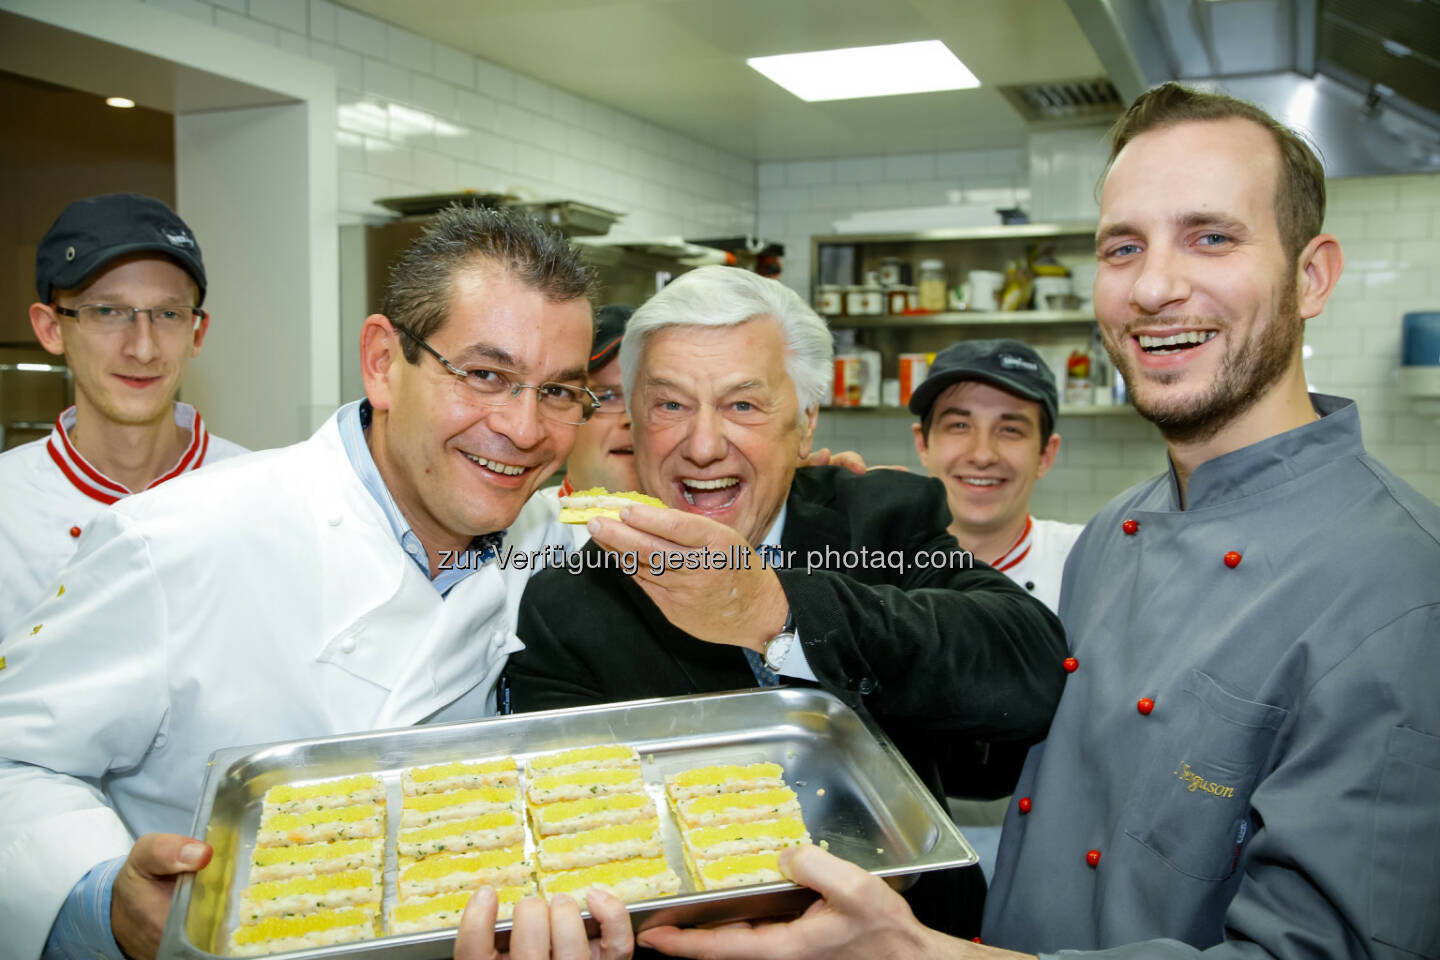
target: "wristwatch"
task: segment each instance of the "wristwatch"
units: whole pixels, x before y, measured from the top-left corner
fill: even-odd
[[[778,673],[786,661],[797,639],[792,608],[787,614],[786,620],[780,632],[767,641],[763,649],[763,659],[767,668],[774,672]]]

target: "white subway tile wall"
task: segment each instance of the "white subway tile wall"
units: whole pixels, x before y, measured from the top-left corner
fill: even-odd
[[[520,190],[534,199],[575,199],[627,214],[611,232],[617,236],[727,236],[753,232],[756,219],[755,164],[327,0],[143,0],[154,5],[333,66],[337,74],[340,222],[391,216],[373,201],[386,196],[477,190]]]
[[[857,213],[980,203],[1000,208],[1026,205],[1029,198],[1026,151],[1017,148],[958,152],[868,156],[842,159],[759,163],[756,175],[759,214],[756,226],[760,236],[786,244],[783,281],[808,298],[811,284],[811,236],[835,233],[834,224]]]
[[[1327,185],[1327,230],[1339,239],[1346,256],[1345,271],[1324,313],[1308,322],[1305,341],[1313,351],[1305,366],[1312,389],[1353,398],[1360,406],[1364,441],[1373,455],[1430,499],[1440,502],[1440,420],[1418,414],[1397,387],[1402,315],[1411,311],[1440,310],[1440,174],[1330,180]],[[1165,449],[1155,428],[1134,414],[1101,416],[1062,416],[1057,428],[1063,439],[1054,469],[1033,488],[1032,513],[1044,517],[1083,523],[1117,493],[1166,469]],[[787,257],[786,280],[807,296],[809,234],[831,232],[828,223],[851,212],[824,207],[825,186],[793,186],[789,174],[797,167],[801,178],[814,177],[813,166],[778,163],[759,165],[761,233],[783,235],[789,250],[805,252],[802,261]],[[870,463],[901,464],[920,470],[908,413],[824,410],[820,416],[816,445],[861,451]],[[989,170],[985,163],[954,154],[936,169],[955,170],[955,188],[966,191]],[[875,178],[860,189],[888,190],[903,185],[886,177],[884,168],[871,157],[862,162],[835,161],[835,169],[865,170]],[[781,199],[785,210],[779,210],[771,198]]]

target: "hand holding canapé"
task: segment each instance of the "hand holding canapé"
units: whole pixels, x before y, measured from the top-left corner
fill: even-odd
[[[633,552],[640,560],[633,579],[674,626],[701,640],[748,647],[758,652],[785,626],[789,605],[775,572],[767,567],[740,533],[716,520],[679,510],[655,508],[636,503],[622,509],[621,520],[595,518],[587,525],[593,539],[602,547],[619,552]],[[665,562],[669,556],[709,553],[713,561],[693,570],[684,562]],[[732,558],[747,558],[749,563],[734,563]],[[725,557],[723,570],[715,560]],[[659,558],[657,564],[648,563],[651,557]]]

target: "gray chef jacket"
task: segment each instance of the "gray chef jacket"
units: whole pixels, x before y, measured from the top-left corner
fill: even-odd
[[[1295,957],[1440,957],[1440,510],[1365,453],[1353,402],[1312,394],[1323,419],[1201,464],[1191,476],[1183,512],[1173,471],[1119,495],[1089,524],[1066,563],[1060,612],[1073,646],[1069,679],[1046,741],[1031,749],[1006,819],[984,922],[984,942],[1034,952],[1100,950],[1103,957]]]

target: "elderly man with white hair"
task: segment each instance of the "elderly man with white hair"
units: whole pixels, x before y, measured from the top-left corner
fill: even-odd
[[[977,795],[1007,793],[1026,747],[1044,736],[1063,684],[1065,644],[1057,619],[1010,580],[955,549],[944,487],[934,479],[887,470],[858,475],[838,467],[796,467],[810,449],[820,400],[830,386],[833,345],[826,325],[795,293],[779,283],[733,267],[706,267],[682,275],[635,312],[627,327],[620,356],[641,488],[672,509],[632,506],[618,520],[592,519],[583,572],[554,569],[534,577],[523,598],[517,631],[526,646],[508,665],[511,708],[522,711],[771,685],[781,681],[815,682],[853,705],[867,707],[933,788],[942,764],[954,782],[975,782]],[[914,889],[916,913],[957,933],[973,933],[984,884],[976,869],[943,879],[925,878]],[[695,569],[651,562],[673,556],[749,556],[751,563]],[[994,745],[1002,774],[981,763],[980,741]]]

